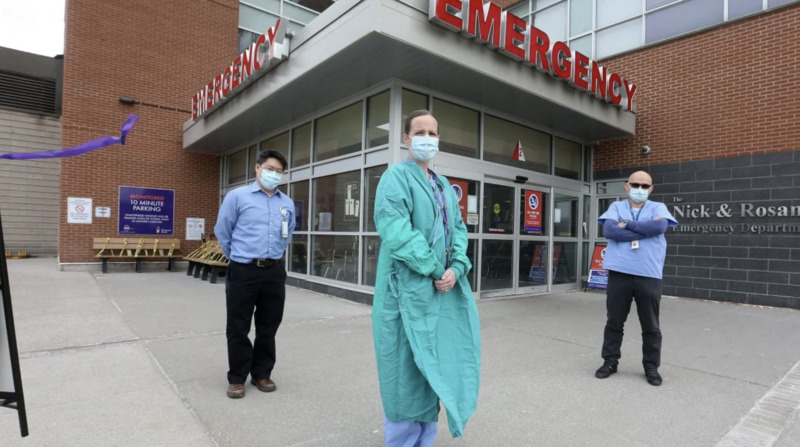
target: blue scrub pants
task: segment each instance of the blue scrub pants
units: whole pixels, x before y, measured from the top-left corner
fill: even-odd
[[[384,413],[384,438],[386,447],[433,447],[437,435],[438,427],[436,422],[424,422],[392,421],[388,420]]]

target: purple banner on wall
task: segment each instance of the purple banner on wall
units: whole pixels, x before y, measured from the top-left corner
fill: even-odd
[[[119,209],[118,234],[155,235],[173,235],[174,213],[174,190],[119,186]]]

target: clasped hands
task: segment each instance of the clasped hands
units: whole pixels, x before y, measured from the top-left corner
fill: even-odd
[[[435,280],[434,283],[436,290],[440,292],[446,292],[452,289],[456,282],[456,275],[452,270],[448,268],[445,272],[440,280]]]

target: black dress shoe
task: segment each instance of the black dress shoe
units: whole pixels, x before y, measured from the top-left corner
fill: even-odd
[[[595,376],[596,378],[603,379],[608,377],[612,374],[617,372],[617,366],[618,366],[617,362],[607,361],[596,371]]]
[[[649,368],[645,370],[645,375],[648,383],[654,386],[660,386],[662,383],[662,378],[658,372],[656,368]]]

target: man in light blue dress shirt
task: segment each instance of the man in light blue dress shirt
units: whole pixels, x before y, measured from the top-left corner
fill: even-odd
[[[277,188],[288,166],[285,158],[280,152],[269,150],[260,152],[255,165],[256,182],[236,189],[227,193],[222,203],[214,230],[222,251],[230,261],[226,276],[226,303],[227,315],[226,330],[229,369],[227,395],[231,398],[242,398],[245,393],[244,384],[249,374],[252,384],[264,392],[274,391],[276,387],[271,375],[276,359],[275,336],[282,319],[284,308],[286,271],[283,257],[295,227],[295,209],[293,200]],[[253,344],[249,339],[250,323],[254,316],[256,332]]]
[[[602,352],[604,363],[595,373],[597,378],[604,379],[617,372],[618,362],[620,358],[624,324],[634,300],[642,330],[642,341],[643,365],[647,382],[655,387],[663,384],[659,372],[662,337],[659,320],[662,288],[662,277],[667,245],[664,234],[669,226],[674,226],[678,223],[663,203],[647,200],[653,189],[652,178],[645,171],[637,171],[630,176],[624,187],[629,195],[628,200],[614,202],[598,220],[604,229],[604,235],[608,240],[603,266],[609,272],[606,303],[607,315]]]

